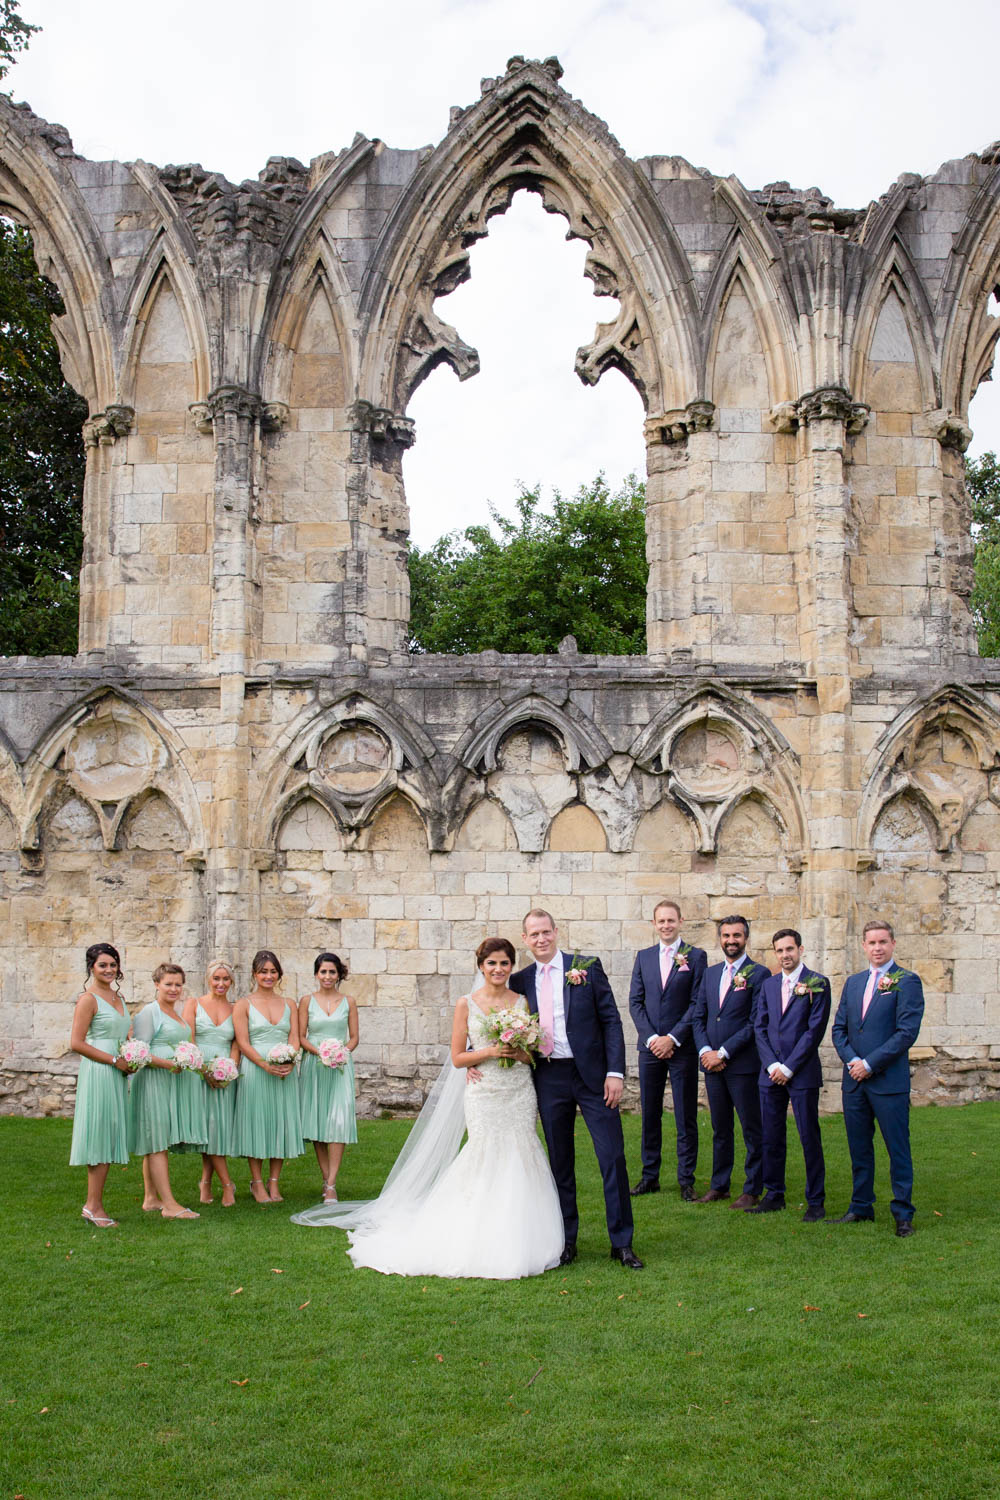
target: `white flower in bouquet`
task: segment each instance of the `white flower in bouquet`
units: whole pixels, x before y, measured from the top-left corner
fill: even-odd
[[[188,1071],[200,1072],[205,1064],[202,1052],[193,1042],[186,1041],[178,1044],[174,1054],[174,1062],[181,1068]]]
[[[145,1041],[133,1038],[124,1041],[120,1044],[118,1055],[127,1065],[128,1071],[134,1073],[148,1065],[151,1055],[151,1049]]]
[[[295,1063],[298,1056],[297,1051],[287,1043],[278,1043],[271,1047],[266,1056],[266,1061],[274,1066],[283,1066]]]
[[[319,1055],[322,1063],[328,1067],[341,1070],[345,1067],[349,1056],[348,1048],[340,1041],[335,1039],[324,1039],[318,1046]]]
[[[207,1061],[202,1070],[202,1076],[209,1082],[223,1088],[227,1087],[236,1080],[238,1073],[237,1065],[226,1055]]]
[[[547,1056],[551,1049],[551,1040],[543,1030],[536,1014],[516,1008],[494,1011],[486,1017],[486,1031],[491,1041],[526,1052],[531,1066],[535,1065],[535,1054]],[[515,1066],[516,1059],[502,1057],[498,1059],[501,1069]]]

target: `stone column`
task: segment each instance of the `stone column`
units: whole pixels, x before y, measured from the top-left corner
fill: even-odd
[[[414,421],[360,400],[351,409],[351,450],[347,483],[348,511],[351,539],[344,586],[344,633],[351,659],[366,661],[406,648],[409,619],[409,583],[407,569],[407,546],[409,519],[402,482],[402,454],[415,441]]]
[[[129,406],[113,405],[88,419],[82,426],[87,460],[83,502],[83,525],[84,547],[80,581],[79,652],[104,652],[109,642],[114,580],[113,521],[113,497],[127,482],[124,445],[117,446],[117,439],[127,435],[134,425],[135,411]]]
[[[712,644],[709,612],[703,598],[705,580],[698,539],[706,521],[706,510],[712,491],[711,464],[717,439],[711,430],[715,408],[709,401],[694,401],[683,409],[648,418],[644,427],[647,449],[646,521],[648,573],[647,594],[647,649],[651,655],[662,655],[674,660],[711,660]]]

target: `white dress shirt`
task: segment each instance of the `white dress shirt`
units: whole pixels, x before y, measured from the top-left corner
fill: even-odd
[[[805,962],[801,962],[791,974],[786,976],[782,969],[781,974],[782,986],[788,979],[790,1000],[794,995],[794,988],[799,981]],[[793,1071],[784,1064],[776,1061],[767,1071],[773,1078],[775,1069],[779,1070],[786,1080],[793,1076]]]
[[[727,998],[732,987],[732,983],[736,972],[741,968],[746,959],[746,950],[735,960],[727,960],[723,972],[720,976],[719,989],[719,995],[722,995],[722,985],[726,975],[726,969],[729,973],[729,984],[726,991]],[[719,1056],[725,1061],[729,1060],[730,1055],[724,1046],[719,1046],[718,1051]],[[699,1058],[712,1049],[706,1045],[699,1050]]]
[[[573,1054],[567,1035],[565,1001],[566,997],[565,978],[562,953],[558,949],[549,964],[553,1001],[553,1049],[549,1056],[551,1060],[572,1059]],[[536,960],[536,1000],[540,993],[545,965]],[[605,1076],[623,1078],[623,1073],[609,1070]]]

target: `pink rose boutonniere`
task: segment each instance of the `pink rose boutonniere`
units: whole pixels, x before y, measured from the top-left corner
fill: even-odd
[[[689,956],[693,950],[692,945],[681,943],[676,952],[674,960],[674,966],[678,972],[685,972],[689,970],[690,966],[688,960]]]
[[[892,974],[887,973],[881,976],[877,985],[877,989],[879,993],[889,993],[897,990],[899,986],[899,981],[902,976],[900,971],[898,970]]]
[[[746,964],[732,976],[732,986],[734,990],[742,990],[746,989],[751,970],[749,964]]]
[[[576,986],[582,984],[587,976],[587,969],[595,962],[595,958],[582,959],[578,953],[574,953],[570,966],[565,977],[566,983]]]
[[[813,996],[820,993],[823,989],[823,981],[820,976],[813,974],[808,981],[800,981],[795,985],[793,993],[796,996]]]

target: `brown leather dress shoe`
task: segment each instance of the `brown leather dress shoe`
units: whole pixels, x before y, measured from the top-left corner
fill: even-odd
[[[710,1203],[727,1200],[731,1197],[728,1191],[715,1190],[710,1188],[706,1193],[694,1200],[699,1203]]]
[[[759,1199],[759,1195],[743,1193],[730,1204],[730,1208],[734,1210],[741,1210],[745,1211],[757,1205]]]

